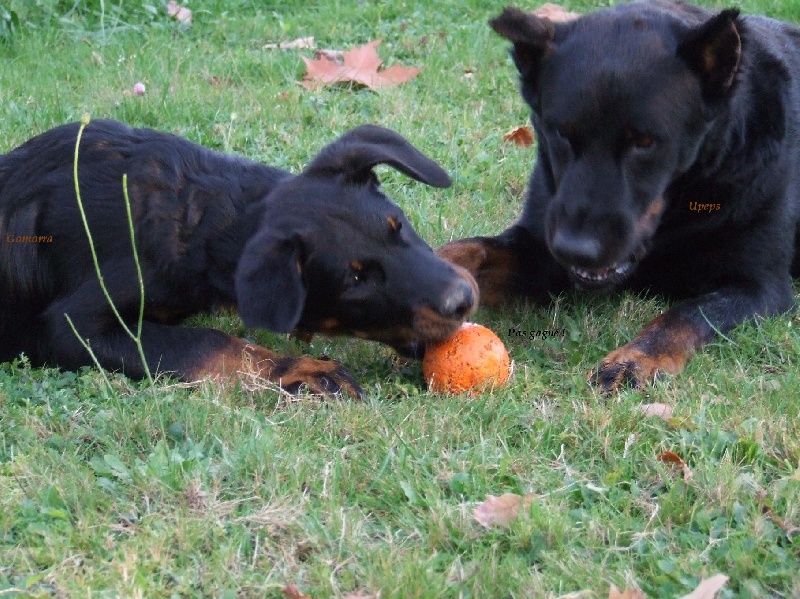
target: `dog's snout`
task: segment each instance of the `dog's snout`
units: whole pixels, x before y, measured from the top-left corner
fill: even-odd
[[[601,263],[603,251],[602,244],[595,238],[583,234],[573,233],[559,228],[553,236],[550,246],[552,252],[557,259],[563,264],[585,267],[595,267]]]
[[[443,316],[447,318],[457,318],[462,319],[469,315],[476,309],[477,299],[476,293],[472,284],[463,278],[459,277],[459,279],[448,288],[445,294],[441,297],[437,311]]]

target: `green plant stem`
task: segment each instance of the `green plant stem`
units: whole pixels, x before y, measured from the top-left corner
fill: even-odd
[[[144,288],[142,275],[135,243],[133,222],[127,186],[127,175],[123,174],[123,193],[125,201],[134,258],[136,266],[140,289],[140,304],[137,333],[133,333],[119,312],[105,285],[91,232],[81,198],[78,173],[79,147],[83,132],[90,120],[86,115],[82,120],[76,140],[73,167],[73,177],[77,202],[89,244],[95,270],[102,291],[111,309],[126,333],[135,343],[148,380],[152,386],[154,381],[146,360],[141,340],[141,334],[144,306]],[[81,340],[85,347],[89,344]],[[73,331],[77,332],[73,326]]]

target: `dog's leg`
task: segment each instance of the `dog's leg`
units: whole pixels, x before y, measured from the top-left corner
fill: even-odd
[[[635,388],[655,379],[659,373],[676,374],[682,370],[688,360],[695,351],[713,339],[714,331],[698,312],[693,314],[677,307],[653,319],[632,341],[608,354],[590,375],[590,383],[599,387],[603,392],[608,393],[619,390],[627,384]]]
[[[566,278],[542,243],[537,243],[526,229],[516,225],[495,237],[476,237],[450,242],[436,249],[437,255],[467,270],[478,283],[481,304],[493,307],[516,296],[525,296],[541,304],[548,302],[550,293],[557,293],[566,287]]]
[[[678,304],[653,320],[630,342],[607,355],[589,377],[589,381],[606,393],[617,391],[627,384],[635,388],[653,380],[661,373],[676,374],[680,372],[694,352],[712,340],[718,331],[723,334],[747,320],[757,316],[773,316],[790,310],[793,304],[791,286],[788,279],[779,284],[763,286],[757,291],[738,288],[727,288]]]
[[[286,357],[213,329],[180,327],[144,321],[141,332],[141,341],[148,367],[152,374],[162,372],[174,374],[183,380],[191,381],[209,378],[224,380],[240,376],[257,376],[273,382],[289,392],[296,392],[303,384],[314,394],[334,394],[342,391],[356,398],[363,393],[348,371],[337,362],[306,357]],[[48,348],[44,361],[72,369],[94,363],[73,332],[64,315],[69,315],[78,333],[88,344],[101,366],[110,370],[121,370],[133,378],[144,378],[146,374],[135,344],[121,327],[106,301],[96,280],[92,279],[81,286],[72,294],[53,304],[44,315],[43,335],[47,337],[41,345]],[[136,278],[130,269],[103,267],[104,280],[119,311],[134,331],[139,299],[138,286],[129,283]],[[145,277],[147,305],[164,305],[165,298],[158,297],[158,285],[148,285]],[[148,286],[152,293],[147,295]]]
[[[141,340],[147,362],[152,374],[171,373],[183,380],[194,381],[210,378],[222,382],[230,379],[254,377],[270,381],[291,393],[297,393],[303,385],[312,393],[328,395],[344,392],[355,398],[362,396],[360,387],[346,369],[336,362],[308,357],[285,357],[265,348],[212,329],[179,327],[145,322],[142,327]],[[122,370],[125,374],[134,378],[144,378],[146,374],[134,343],[117,325],[87,340],[101,366],[110,370]],[[69,347],[70,342],[64,339],[59,348],[69,354],[74,367],[77,347]],[[77,353],[78,362],[90,364],[88,354],[84,357]]]
[[[363,394],[359,385],[346,369],[337,362],[306,357],[285,357],[265,348],[212,329],[183,327],[144,323],[142,331],[142,341],[149,367],[156,372],[173,373],[183,380],[194,381],[209,378],[221,381],[238,378],[258,377],[272,382],[290,393],[296,393],[304,386],[313,394],[332,395],[343,391],[355,399]],[[139,378],[145,375],[137,353],[121,332],[115,331],[91,342],[91,347],[101,362],[123,369],[126,374]]]

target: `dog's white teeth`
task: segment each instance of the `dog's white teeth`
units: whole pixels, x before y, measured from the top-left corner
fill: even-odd
[[[608,274],[608,269],[603,269],[599,271],[591,271],[581,268],[573,268],[575,273],[582,278],[591,280],[596,281],[600,281],[606,278]]]
[[[597,282],[603,281],[609,278],[612,274],[619,276],[624,275],[629,271],[631,264],[627,263],[622,265],[615,263],[610,266],[605,268],[594,270],[589,270],[584,268],[576,267],[572,268],[573,272],[578,276],[586,280]]]

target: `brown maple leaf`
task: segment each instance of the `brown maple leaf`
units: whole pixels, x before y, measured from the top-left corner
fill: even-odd
[[[313,49],[315,46],[315,39],[312,35],[311,37],[305,37],[297,38],[291,41],[286,42],[268,43],[263,45],[261,49]]]
[[[328,86],[343,82],[350,82],[360,84],[372,89],[378,89],[398,85],[411,79],[419,73],[419,68],[395,65],[379,71],[382,62],[375,49],[383,41],[379,39],[362,46],[341,53],[341,61],[331,58],[327,53],[318,55],[314,60],[303,57],[307,70],[301,85],[309,89],[315,89],[322,86]]]
[[[648,403],[639,405],[639,409],[645,417],[657,417],[669,422],[673,415],[673,410],[670,405],[662,403]]]
[[[612,584],[609,593],[608,599],[647,599],[646,595],[638,589],[625,589],[624,591],[620,591],[617,587]]]
[[[288,599],[311,599],[311,596],[306,594],[302,593],[299,589],[294,583],[290,583],[290,584],[284,587],[281,592]]]
[[[717,574],[701,581],[694,591],[680,598],[681,599],[714,599],[728,580],[728,577],[722,574]]]
[[[683,459],[674,452],[668,450],[656,456],[657,460],[681,470],[683,474],[684,481],[688,481],[692,478],[693,473],[689,466],[685,463]]]
[[[484,527],[489,528],[493,526],[504,527],[508,526],[518,515],[520,509],[525,509],[530,505],[534,498],[534,494],[526,494],[524,497],[513,493],[507,493],[497,497],[490,494],[486,496],[486,500],[477,506],[473,511],[473,515],[476,521]]]
[[[721,574],[717,574],[700,582],[694,591],[681,597],[680,599],[715,599],[718,593],[728,580],[727,576]],[[608,599],[647,599],[647,597],[642,591],[634,589],[627,589],[621,592],[612,583],[609,593]]]
[[[532,145],[534,141],[534,132],[530,126],[525,125],[516,127],[504,134],[503,139],[505,141],[514,143],[517,147],[528,147]]]
[[[532,14],[549,20],[553,22],[568,22],[576,19],[580,17],[580,13],[569,12],[563,7],[559,5],[551,3],[544,3],[536,9],[532,11]]]

